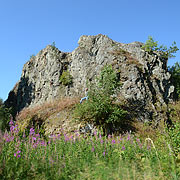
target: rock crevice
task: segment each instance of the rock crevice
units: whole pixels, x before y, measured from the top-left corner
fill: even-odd
[[[120,80],[122,83],[121,89],[118,95],[119,99],[119,103],[123,99],[127,102],[128,106],[135,110],[139,119],[143,121],[152,121],[154,118],[157,122],[164,117],[167,111],[167,105],[175,88],[170,84],[170,75],[167,69],[167,59],[164,59],[159,52],[154,52],[150,54],[141,49],[143,43],[137,42],[126,44],[116,42],[104,35],[99,34],[95,36],[81,36],[78,42],[79,45],[73,52],[69,53],[62,52],[53,46],[49,45],[44,49],[40,51],[37,55],[32,57],[24,66],[20,80],[9,94],[9,96],[5,103],[8,106],[14,107],[14,113],[21,111],[25,107],[41,104],[46,101],[55,99],[59,97],[70,96],[82,96],[87,85],[87,82],[93,82],[99,74],[103,67],[108,64],[111,64],[116,71],[120,73]],[[63,85],[60,81],[60,78],[65,70],[72,76],[72,84]]]

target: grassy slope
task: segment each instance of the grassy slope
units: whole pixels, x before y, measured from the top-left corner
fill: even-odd
[[[45,141],[37,134],[32,134],[28,137],[24,139],[17,134],[16,133],[16,128],[4,136],[4,141],[1,137],[1,150],[0,159],[1,163],[0,168],[0,178],[3,179],[73,179],[155,179],[180,179],[180,155],[174,146],[178,146],[165,130],[163,122],[160,127],[156,129],[152,129],[150,126],[136,122],[133,124],[136,128],[136,132],[132,134],[127,133],[127,134],[117,136],[101,137],[100,133],[92,137],[80,136],[76,133],[71,136],[66,133],[71,130],[76,129],[75,126],[67,130],[68,126],[72,126],[71,121],[65,122],[67,116],[59,118],[58,119],[57,114],[71,112],[74,106],[78,101],[77,99],[63,99],[36,107],[30,109],[26,109],[19,114],[18,119],[19,126],[25,128],[24,122],[30,122],[37,121],[41,118],[45,123],[48,119],[50,128],[55,122],[60,129],[56,128],[57,133],[61,134],[61,137],[57,136],[49,141]],[[171,105],[172,112],[171,117],[173,121],[180,124],[180,101]],[[19,158],[17,152],[21,150]],[[14,139],[9,141],[10,137],[14,137]],[[65,127],[63,132],[62,127]],[[54,117],[57,117],[56,121]]]

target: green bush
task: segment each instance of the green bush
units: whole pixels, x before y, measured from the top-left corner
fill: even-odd
[[[163,52],[163,57],[169,59],[167,58],[172,58],[176,56],[172,54],[176,53],[179,50],[176,45],[176,44],[175,40],[172,44],[173,45],[168,48],[166,47],[168,46],[161,45],[159,46],[157,41],[153,41],[155,40],[151,37],[153,36],[149,36],[147,41],[146,42],[142,47],[142,49],[143,49],[148,52],[151,53],[154,51],[159,51]]]
[[[4,99],[0,98],[0,106],[3,105],[3,100]]]
[[[178,155],[176,154],[180,153],[180,122],[176,121],[173,126],[173,127],[170,128],[168,132],[170,137],[170,141],[173,148],[175,154]]]
[[[8,124],[10,119],[10,109],[9,108],[5,108],[4,105],[0,105],[0,128],[3,132],[4,131],[8,128]]]
[[[176,62],[172,67],[169,67],[169,71],[171,74],[171,78],[173,86],[174,84],[175,90],[175,98],[176,100],[180,98],[180,63]]]
[[[125,116],[127,112],[121,108],[120,104],[115,103],[116,99],[116,92],[120,87],[121,85],[119,81],[118,77],[116,73],[112,68],[112,66],[105,66],[101,73],[99,78],[96,80],[98,81],[97,86],[95,84],[91,85],[90,89],[88,93],[88,100],[82,104],[77,105],[74,113],[74,117],[80,121],[82,121],[89,122],[102,127],[105,132],[108,129],[112,130],[117,124],[119,125],[124,123],[123,121]]]
[[[68,71],[63,71],[62,75],[60,77],[60,81],[63,85],[68,86],[66,85],[71,85],[73,81],[73,78]]]

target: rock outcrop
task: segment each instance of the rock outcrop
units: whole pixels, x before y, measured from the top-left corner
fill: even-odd
[[[154,120],[157,122],[166,116],[168,102],[174,89],[170,82],[170,74],[167,70],[167,60],[162,57],[160,52],[154,52],[150,54],[141,49],[142,43],[136,42],[125,44],[116,42],[104,35],[100,34],[96,36],[81,36],[78,42],[79,46],[71,53],[60,52],[56,47],[49,45],[35,56],[30,59],[24,66],[20,80],[9,94],[6,104],[8,106],[13,106],[16,112],[20,111],[25,107],[43,103],[43,102],[63,96],[82,96],[87,85],[87,82],[93,82],[100,72],[104,65],[111,64],[116,71],[120,73],[120,78],[122,85],[118,98],[120,102],[125,102],[127,106],[133,111],[136,112],[137,118],[142,121],[150,121]],[[66,78],[72,77],[72,83],[63,83],[60,79],[65,71],[70,76]]]

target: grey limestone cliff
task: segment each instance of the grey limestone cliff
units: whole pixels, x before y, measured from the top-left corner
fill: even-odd
[[[108,64],[112,64],[113,68],[118,72],[120,72],[120,79],[122,83],[121,89],[118,95],[119,102],[124,101],[130,109],[136,113],[139,120],[144,121],[152,121],[154,118],[157,122],[166,116],[168,102],[171,98],[171,94],[173,93],[174,89],[170,82],[170,75],[167,69],[167,60],[162,57],[160,52],[154,52],[150,54],[141,49],[142,43],[136,42],[125,44],[116,42],[104,35],[100,34],[96,36],[81,36],[78,42],[79,46],[71,53],[62,52],[53,46],[49,45],[44,49],[40,51],[37,55],[33,57],[24,65],[21,77],[19,81],[14,88],[9,94],[9,96],[6,102],[7,106],[12,106],[15,108],[15,112],[20,112],[24,107],[31,106],[42,103],[49,100],[64,96],[82,96],[88,82],[93,82],[100,72],[104,65]],[[60,78],[64,72],[68,72],[72,78],[72,83],[65,85],[64,86],[60,80]]]

